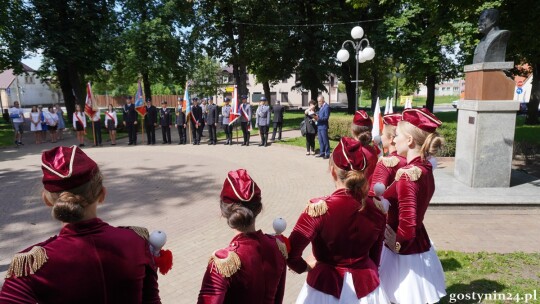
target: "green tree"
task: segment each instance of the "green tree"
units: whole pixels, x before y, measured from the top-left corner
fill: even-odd
[[[117,41],[119,46],[116,59],[113,64],[115,82],[126,86],[140,78],[143,80],[143,88],[145,96],[152,97],[152,82],[160,82],[168,86],[184,81],[193,58],[190,39],[190,33],[187,26],[192,15],[192,7],[189,1],[155,0],[151,1],[135,0],[122,0],[120,13],[123,30]]]
[[[191,94],[206,97],[210,96],[214,96],[220,87],[222,71],[220,63],[213,59],[207,56],[199,57],[189,78],[193,81],[192,90]]]
[[[25,55],[27,47],[28,34],[31,29],[27,20],[30,20],[31,15],[29,13],[25,8],[22,0],[13,0],[11,1],[7,1],[6,5],[0,12],[0,71],[7,69],[13,68],[16,73],[22,73],[23,71],[20,61]]]

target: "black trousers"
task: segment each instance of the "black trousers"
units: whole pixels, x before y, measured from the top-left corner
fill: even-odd
[[[272,140],[275,140],[276,134],[277,129],[279,129],[278,141],[279,140],[281,140],[282,136],[282,128],[283,122],[274,122],[273,125],[273,131]]]
[[[208,124],[208,129],[210,141],[212,143],[216,143],[217,141],[217,135],[216,124]]]
[[[269,126],[259,126],[260,130],[261,144],[266,146],[267,144],[268,138]]]
[[[186,137],[186,130],[183,125],[178,125],[177,127],[179,138],[179,142],[182,144],[187,143]]]
[[[194,144],[196,144],[200,142],[200,135],[199,128],[201,128],[202,127],[196,128],[196,127],[195,123],[191,122],[191,126],[192,138]]]
[[[147,143],[150,144],[155,144],[155,126],[152,124],[148,125],[145,125],[145,129],[147,137]]]
[[[315,149],[315,143],[316,133],[312,134],[308,133],[306,133],[306,146],[307,152],[313,151],[314,153]]]
[[[165,125],[167,126],[161,126],[162,134],[162,138],[164,143],[171,143],[171,129],[169,125]]]
[[[137,142],[137,134],[136,125],[132,122],[128,122],[127,121],[126,126],[128,133],[129,143],[132,144],[136,144]]]
[[[233,126],[228,124],[224,124],[223,127],[226,135],[227,143],[232,143],[232,135],[233,131],[232,130]]]
[[[241,122],[241,128],[243,135],[244,144],[249,144],[250,134],[249,130],[248,129],[248,122]]]
[[[96,121],[95,120],[94,125],[95,141],[97,145],[101,145],[102,143],[101,124],[101,120],[98,121]]]

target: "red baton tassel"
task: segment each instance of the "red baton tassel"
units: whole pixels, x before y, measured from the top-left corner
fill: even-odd
[[[172,268],[173,262],[173,256],[171,251],[169,250],[160,250],[159,252],[159,256],[155,256],[154,259],[155,263],[158,268],[159,272],[164,275],[168,273]]]
[[[291,248],[289,239],[283,235],[276,235],[276,237],[286,245],[287,251],[288,252],[290,252]]]

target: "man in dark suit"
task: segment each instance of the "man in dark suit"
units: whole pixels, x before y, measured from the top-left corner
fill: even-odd
[[[171,135],[172,119],[172,115],[171,111],[167,107],[167,102],[162,100],[161,104],[162,106],[160,110],[159,109],[160,124],[162,131],[162,140],[163,138],[162,144],[171,144]]]
[[[284,112],[285,108],[284,107],[280,105],[280,101],[278,99],[272,109],[273,115],[273,130],[272,141],[275,141],[276,133],[277,129],[279,129],[278,140],[281,140],[282,136],[282,129]]]
[[[144,127],[146,131],[147,139],[147,145],[154,145],[155,143],[155,128],[157,125],[157,111],[156,107],[152,105],[152,103],[151,98],[147,98],[146,103],[146,114],[144,117]]]
[[[206,108],[207,114],[206,120],[208,127],[209,135],[210,139],[209,144],[212,145],[216,145],[217,141],[217,136],[216,127],[218,120],[218,116],[219,116],[217,107],[214,103],[212,98],[210,98],[209,101],[209,105],[207,105],[207,110]]]
[[[198,104],[198,97],[197,99],[196,97],[192,99],[193,104],[191,110],[191,114],[192,116],[190,120],[192,131],[193,145],[199,145],[202,132],[202,109]]]
[[[127,128],[129,141],[128,140],[128,145],[137,145],[137,132],[136,128],[137,124],[137,113],[135,109],[135,105],[132,102],[132,97],[128,96],[125,104],[123,108],[123,116],[124,124]]]
[[[328,134],[328,123],[330,114],[330,110],[329,106],[325,101],[323,96],[319,95],[317,99],[320,108],[318,112],[314,118],[317,123],[317,127],[318,137],[320,148],[320,154],[315,157],[321,157],[325,159],[329,159],[330,155],[330,150]]]
[[[183,98],[179,98],[177,106],[175,110],[176,116],[176,120],[175,125],[178,131],[179,137],[179,145],[188,143],[187,142],[186,137],[186,116],[183,107]]]

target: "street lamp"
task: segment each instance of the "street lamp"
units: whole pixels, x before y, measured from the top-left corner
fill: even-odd
[[[359,26],[355,26],[351,31],[351,36],[356,42],[351,40],[347,40],[342,44],[342,48],[337,54],[337,59],[342,63],[347,61],[350,57],[349,53],[345,48],[348,42],[352,46],[355,52],[356,64],[356,74],[355,105],[355,111],[358,110],[358,93],[359,95],[358,86],[359,81],[358,76],[358,64],[368,61],[373,59],[375,55],[375,51],[369,44],[369,40],[366,38],[361,39],[364,35],[364,30]],[[366,45],[362,46],[365,41]]]

